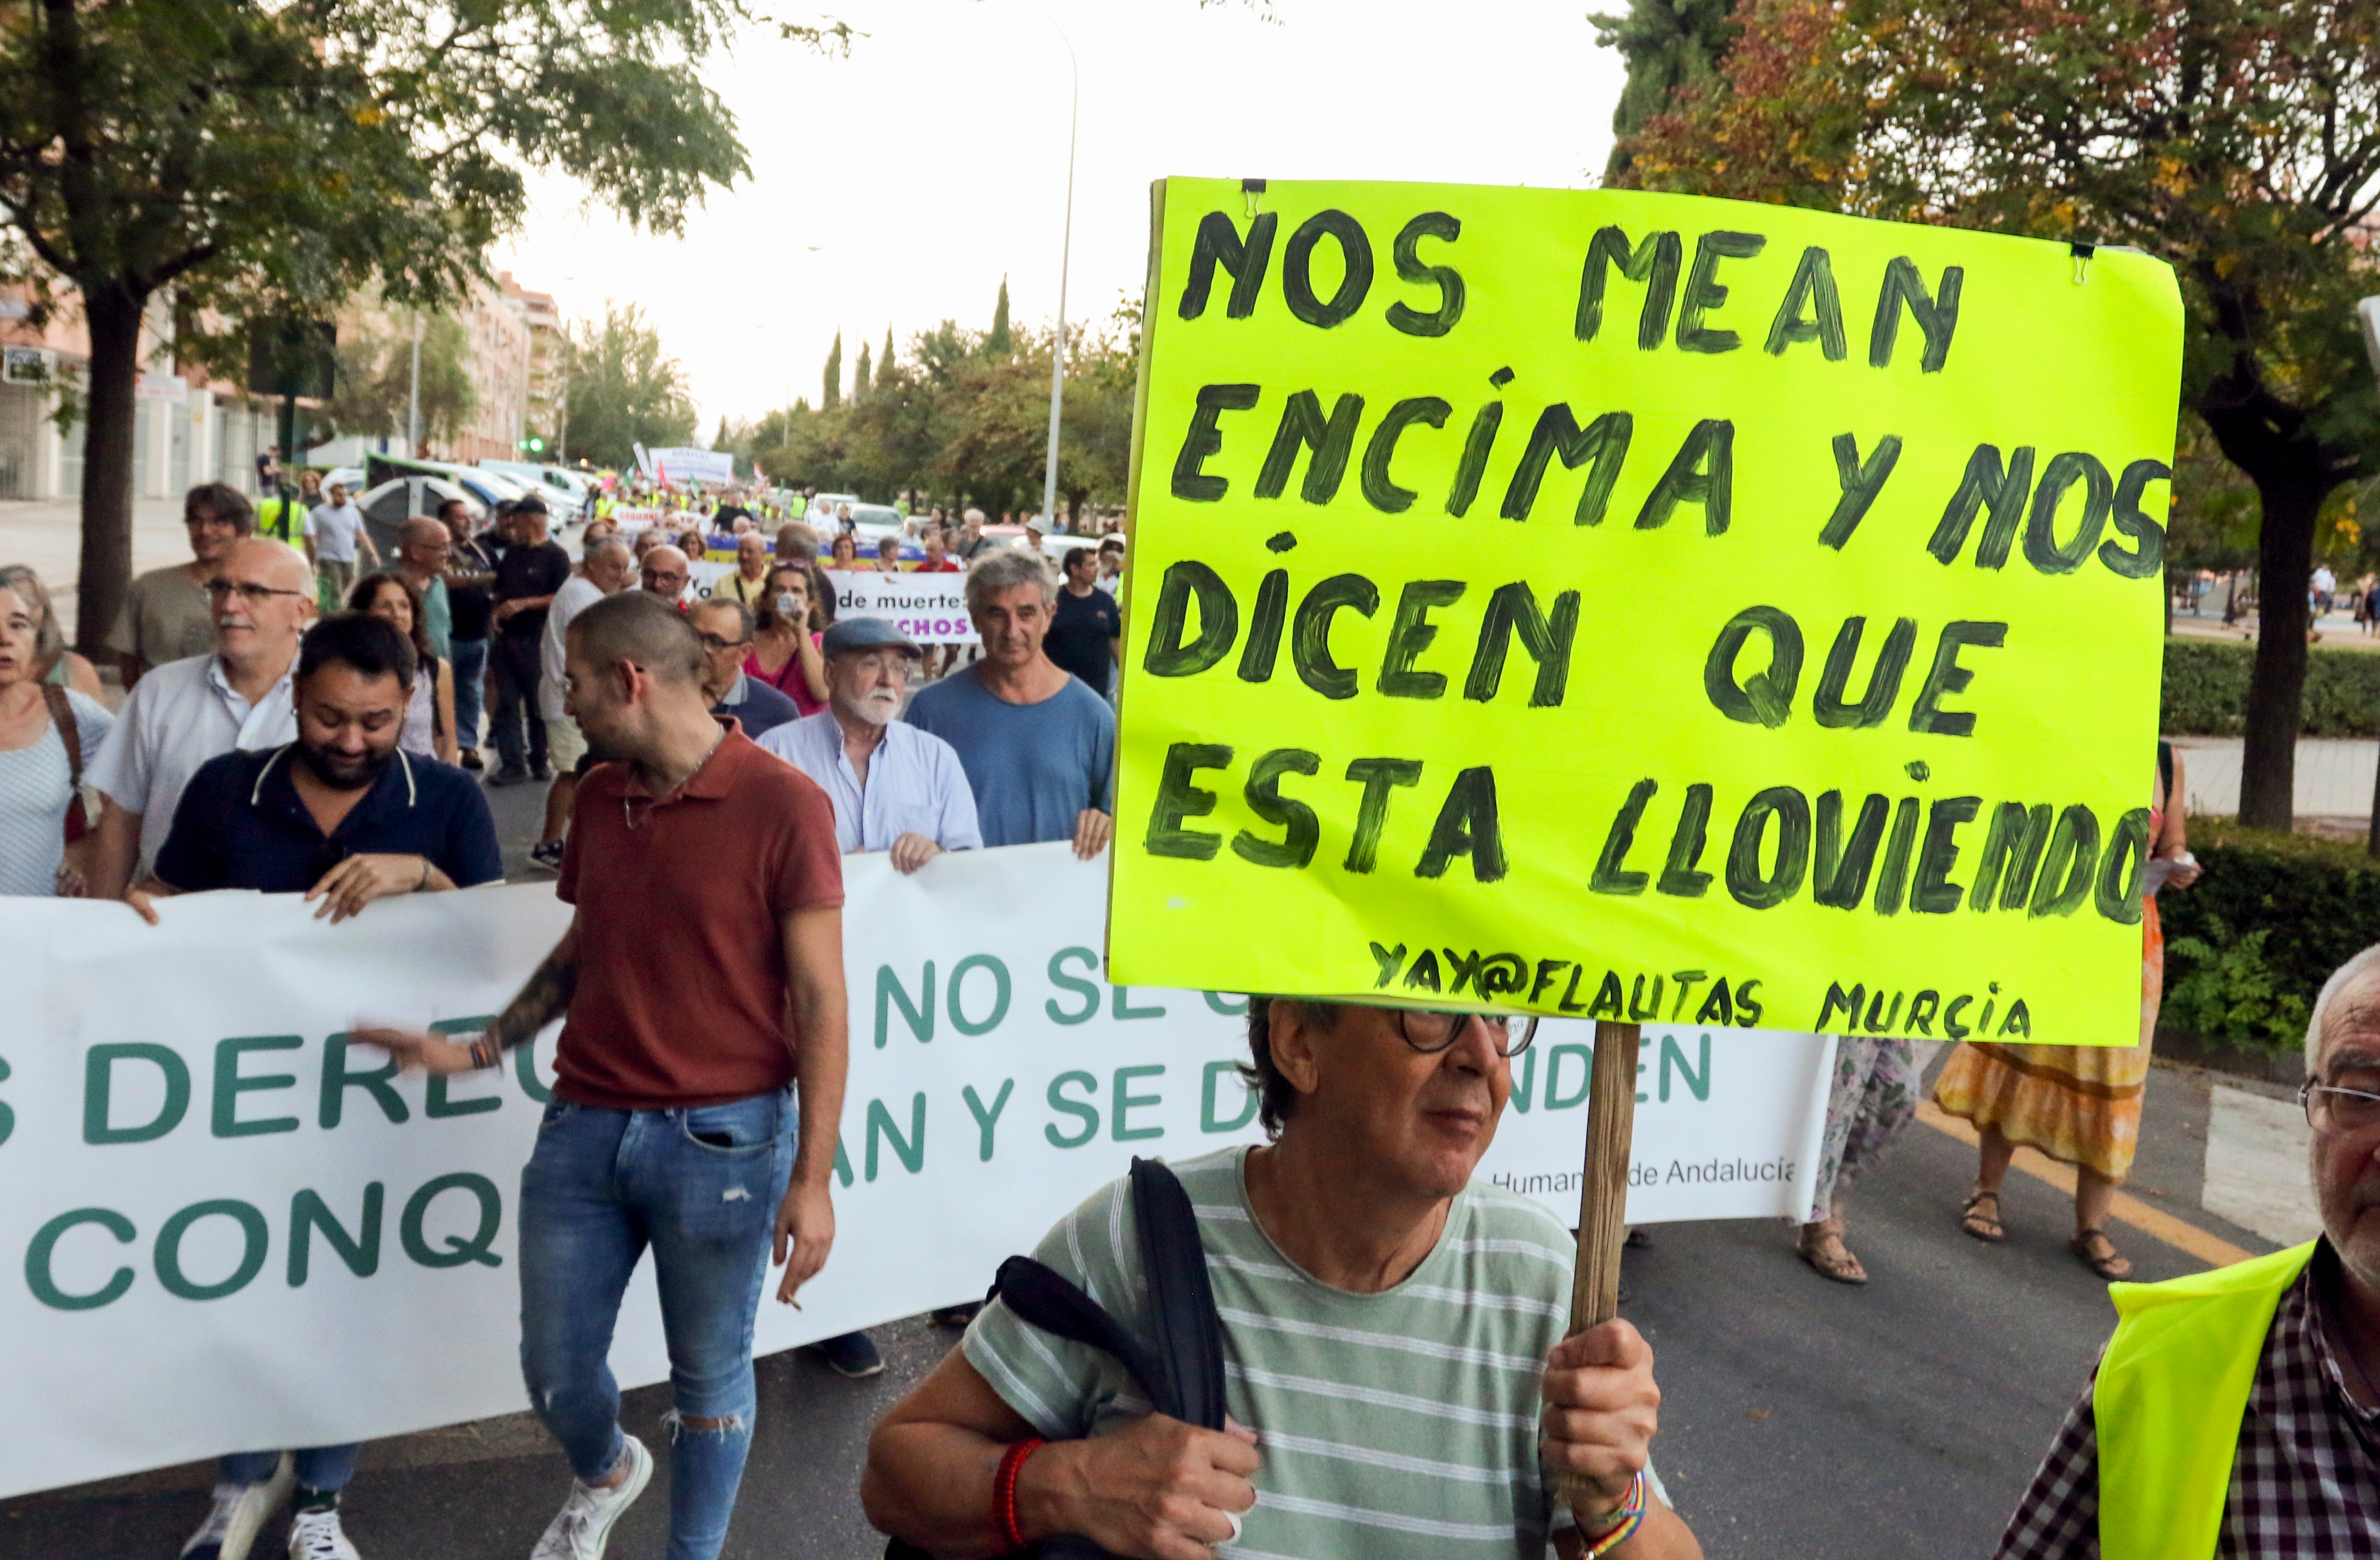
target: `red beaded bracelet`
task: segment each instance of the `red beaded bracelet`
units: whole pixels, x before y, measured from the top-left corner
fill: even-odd
[[[1006,1450],[996,1472],[992,1494],[992,1518],[995,1529],[1011,1554],[1027,1549],[1027,1541],[1018,1523],[1016,1505],[1016,1482],[1023,1465],[1029,1456],[1047,1443],[1037,1437],[1013,1444]]]

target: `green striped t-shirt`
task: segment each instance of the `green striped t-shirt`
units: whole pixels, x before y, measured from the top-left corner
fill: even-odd
[[[1242,1178],[1245,1148],[1232,1148],[1172,1165],[1195,1207],[1223,1330],[1229,1410],[1260,1437],[1256,1504],[1240,1541],[1219,1551],[1235,1560],[1316,1560],[1361,1553],[1368,1560],[1545,1555],[1550,1529],[1572,1525],[1539,1461],[1540,1381],[1546,1356],[1565,1332],[1572,1261],[1571,1235],[1537,1205],[1480,1180],[1454,1199],[1436,1249],[1402,1283],[1378,1295],[1328,1287],[1301,1270],[1275,1246],[1252,1215]],[[1103,1352],[1038,1332],[996,1302],[984,1310],[965,1338],[965,1356],[1013,1408],[1050,1439],[1104,1434],[1151,1410],[1120,1365]],[[1151,1336],[1128,1179],[1098,1191],[1045,1237],[1035,1254],[1142,1338]]]

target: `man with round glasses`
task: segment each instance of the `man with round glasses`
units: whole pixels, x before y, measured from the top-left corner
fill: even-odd
[[[92,897],[119,897],[144,876],[169,833],[183,789],[202,764],[225,752],[282,748],[298,736],[291,681],[302,632],[316,612],[314,571],[304,556],[284,542],[251,535],[224,550],[205,584],[215,642],[212,652],[166,662],[134,686],[87,774],[103,798],[90,880]]]
[[[1510,1060],[1534,1039],[1535,1020],[1257,996],[1249,1001],[1247,1080],[1269,1140],[1172,1164],[1192,1202],[1223,1329],[1230,1428],[1213,1432],[1150,1413],[1140,1388],[1105,1354],[1034,1330],[997,1299],[983,1310],[960,1345],[874,1431],[861,1494],[872,1525],[934,1554],[999,1554],[1066,1533],[1142,1560],[1207,1560],[1211,1554],[1361,1554],[1378,1560],[1558,1554],[1682,1560],[1702,1551],[1662,1495],[1648,1459],[1660,1402],[1648,1346],[1618,1319],[1565,1340],[1573,1258],[1571,1234],[1536,1205],[1474,1176],[1511,1091]],[[1153,1335],[1128,1180],[1098,1191],[1045,1237],[1035,1253],[1142,1337]],[[1554,1488],[1560,1474],[1580,1475],[1597,1493],[1572,1511]]]
[[[2318,997],[2306,1039],[2309,1077],[2299,1094],[2312,1130],[2311,1174],[2325,1235],[2306,1245],[2162,1285],[2111,1285],[2119,1321],[2087,1393],[2070,1412],[2002,1540],[2001,1560],[2145,1560],[2151,1556],[2380,1556],[2380,945],[2365,949],[2332,976]]]

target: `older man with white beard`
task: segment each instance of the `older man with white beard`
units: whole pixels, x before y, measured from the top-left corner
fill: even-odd
[[[759,738],[760,746],[795,766],[824,788],[833,802],[839,845],[844,853],[889,851],[895,870],[909,874],[943,851],[979,848],[982,842],[972,792],[955,750],[943,739],[899,721],[910,666],[922,653],[920,647],[882,618],[863,617],[842,620],[828,629],[821,643],[829,685],[829,709],[776,727]]]
[[[821,644],[829,686],[828,709],[774,727],[758,737],[759,746],[793,764],[827,792],[832,805],[841,853],[889,851],[893,868],[907,875],[945,851],[979,848],[982,843],[972,792],[956,752],[942,739],[899,721],[910,664],[922,655],[921,648],[884,619],[862,617],[839,621],[826,631]],[[824,1339],[818,1347],[832,1369],[856,1380],[883,1371],[881,1355],[864,1332]]]

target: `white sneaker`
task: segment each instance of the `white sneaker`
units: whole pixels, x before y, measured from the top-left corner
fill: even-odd
[[[290,1459],[285,1454],[273,1477],[261,1483],[247,1485],[219,1483],[214,1487],[212,1505],[206,1518],[186,1542],[180,1553],[181,1560],[246,1560],[253,1542],[269,1517],[287,1497],[293,1486]]]
[[[358,1550],[344,1533],[337,1509],[300,1511],[294,1517],[287,1544],[288,1560],[360,1560]]]
[[[649,1452],[636,1437],[624,1436],[627,1477],[616,1488],[595,1488],[576,1481],[563,1507],[532,1551],[531,1560],[601,1560],[613,1525],[641,1493],[650,1480],[654,1466]]]

